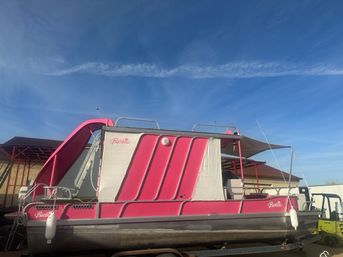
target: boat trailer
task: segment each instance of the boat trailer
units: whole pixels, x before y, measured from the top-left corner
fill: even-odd
[[[307,238],[297,242],[291,243],[283,242],[282,244],[272,245],[264,244],[266,245],[254,245],[242,247],[237,247],[231,248],[227,246],[217,249],[178,249],[170,248],[150,249],[140,250],[124,251],[115,253],[110,257],[126,257],[135,256],[152,255],[158,257],[209,257],[232,256],[243,255],[258,254],[269,253],[282,252],[286,252],[296,250],[301,250],[305,244],[316,242],[320,240],[320,236],[312,236],[314,237]]]

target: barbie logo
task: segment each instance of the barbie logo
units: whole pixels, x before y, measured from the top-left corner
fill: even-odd
[[[35,218],[39,219],[43,218],[47,218],[49,216],[50,212],[48,212],[38,211],[35,215],[34,214]]]
[[[282,205],[280,201],[275,202],[271,201],[268,203],[268,208],[277,208],[282,207]]]
[[[111,140],[111,144],[130,144],[130,142],[128,138],[114,138]]]

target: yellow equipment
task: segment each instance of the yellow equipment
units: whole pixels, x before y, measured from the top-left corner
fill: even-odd
[[[339,195],[334,194],[318,193],[314,193],[311,200],[312,204],[315,203],[316,207],[321,206],[321,213],[318,220],[318,224],[316,233],[322,234],[321,240],[323,243],[332,246],[337,246],[343,244],[343,203]]]

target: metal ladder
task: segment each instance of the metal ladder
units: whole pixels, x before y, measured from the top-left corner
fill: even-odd
[[[41,183],[37,184],[36,184],[31,188],[28,191],[25,195],[25,196],[19,198],[19,201],[17,214],[12,225],[9,233],[7,239],[4,250],[7,251],[11,250],[13,244],[14,238],[15,240],[16,235],[20,235],[24,240],[25,236],[26,235],[21,235],[17,233],[18,229],[23,223],[23,216],[21,215],[23,208],[25,204],[25,200],[39,187],[42,186],[46,186],[45,184]]]
[[[14,240],[17,233],[18,228],[20,224],[21,224],[19,215],[17,216],[16,216],[12,225],[6,242],[4,250],[7,251],[11,250],[12,245]]]

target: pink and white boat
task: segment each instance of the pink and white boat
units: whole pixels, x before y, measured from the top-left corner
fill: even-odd
[[[110,249],[115,251],[150,248],[197,246],[207,246],[235,242],[271,242],[296,241],[311,236],[312,230],[316,227],[317,213],[304,210],[298,203],[297,195],[273,195],[250,193],[244,187],[244,164],[250,156],[270,148],[279,148],[283,146],[266,144],[230,131],[226,133],[217,133],[124,127],[117,126],[109,119],[94,119],[85,121],[75,129],[50,157],[41,170],[28,193],[22,199],[23,203],[20,211],[27,230],[28,247],[35,253],[100,249]],[[238,173],[238,177],[234,176],[224,182],[222,172]],[[102,131],[89,148],[89,140],[97,130]],[[229,158],[231,164],[224,169],[221,164]],[[91,185],[83,186],[89,179]],[[87,196],[82,198],[82,192]]]

